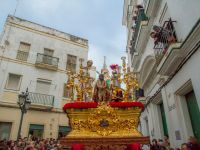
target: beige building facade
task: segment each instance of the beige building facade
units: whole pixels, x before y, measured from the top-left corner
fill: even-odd
[[[85,65],[88,58],[88,40],[75,36],[47,27],[19,18],[12,16],[8,16],[1,36],[0,51],[0,139],[9,139],[16,140],[18,131],[21,113],[17,103],[19,94],[28,88],[31,104],[30,108],[24,117],[21,134],[22,137],[36,136],[42,138],[57,138],[66,134],[70,129],[67,116],[62,110],[63,105],[67,102],[69,102],[69,94],[65,89],[65,84],[67,81],[67,69],[76,72],[79,70],[79,60],[80,58],[84,59],[84,63]]]

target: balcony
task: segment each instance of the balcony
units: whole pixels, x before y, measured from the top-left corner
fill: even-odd
[[[151,36],[154,40],[154,51],[156,59],[156,63],[159,64],[162,59],[167,52],[167,51],[172,44],[177,42],[176,34],[175,32],[174,23],[177,21],[172,21],[170,18],[169,21],[165,21],[162,27],[158,26],[153,26],[153,32],[151,32]]]
[[[133,26],[134,33],[131,41],[131,51],[133,54],[136,50],[135,51],[135,46],[137,42],[138,37],[140,29],[142,28],[140,27],[144,25],[148,22],[148,18],[145,13],[143,8],[141,8],[138,10],[138,14],[135,21],[135,26]]]
[[[54,96],[50,95],[43,94],[37,93],[29,92],[29,98],[31,102],[31,106],[32,108],[45,109],[49,109],[53,108],[54,104]]]
[[[179,43],[178,42],[174,26],[174,23],[176,23],[176,21],[172,21],[170,18],[168,21],[165,21],[162,27],[153,25],[153,30],[154,30],[150,35],[154,40],[154,52],[156,60],[157,68],[157,72],[161,74],[161,75],[165,75],[168,76],[172,74],[174,70],[173,68],[176,68],[179,63],[179,62],[181,59],[181,55],[179,50],[181,44]]]
[[[37,56],[36,62],[35,65],[36,67],[52,70],[57,70],[58,68],[58,66],[59,58],[50,56],[48,55],[38,53]]]

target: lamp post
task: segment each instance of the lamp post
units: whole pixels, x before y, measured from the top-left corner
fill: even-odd
[[[28,97],[29,94],[28,89],[27,87],[26,92],[22,92],[22,93],[18,95],[18,104],[21,111],[21,116],[20,121],[19,128],[17,136],[17,140],[19,140],[21,131],[22,123],[25,112],[26,113],[30,106],[31,102]]]

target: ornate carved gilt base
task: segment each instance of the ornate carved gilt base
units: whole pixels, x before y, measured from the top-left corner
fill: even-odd
[[[122,136],[129,137],[127,136],[142,137],[141,133],[137,130],[138,120],[139,115],[141,111],[141,108],[137,107],[125,108],[113,108],[104,104],[98,107],[99,108],[79,109],[67,109],[67,112],[72,130],[68,135],[67,137],[124,137]]]
[[[64,148],[70,148],[72,144],[78,143],[84,145],[85,149],[86,150],[125,150],[127,147],[127,145],[135,143],[145,144],[149,144],[149,137],[135,137],[131,136],[133,137],[117,137],[113,138],[109,137],[98,138],[92,137],[80,137],[82,138],[75,137],[77,138],[66,137],[62,139],[60,141]]]
[[[65,138],[61,139],[61,144],[65,147],[70,147],[73,143],[79,144],[83,144],[87,150],[100,150],[104,149],[109,150],[124,150],[128,144],[137,143],[149,143],[149,137],[142,137],[142,135],[137,129],[141,107],[118,108],[114,108],[106,105],[107,104],[102,104],[96,108],[80,109],[66,109],[67,113],[72,130]]]

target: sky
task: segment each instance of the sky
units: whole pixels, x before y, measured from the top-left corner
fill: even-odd
[[[108,66],[113,63],[117,64],[121,64],[121,57],[126,55],[125,51],[126,47],[126,28],[122,26],[123,4],[123,0],[0,0],[0,32],[2,32],[5,21],[8,14],[14,15],[16,16],[30,21],[62,31],[73,35],[88,39],[89,43],[89,59],[92,59],[99,72],[102,67],[103,63],[103,57],[106,56],[106,62]]]

